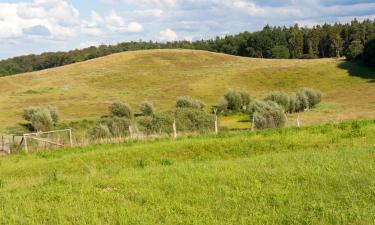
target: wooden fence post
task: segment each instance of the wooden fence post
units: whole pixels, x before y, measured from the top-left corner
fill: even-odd
[[[215,116],[215,134],[218,134],[218,118],[219,117]]]
[[[173,126],[173,136],[175,140],[177,137],[177,131],[176,126],[176,122],[174,119]]]
[[[252,122],[251,131],[254,131],[255,129],[255,118],[253,115]]]
[[[297,117],[297,126],[300,127],[300,114],[298,112]]]
[[[28,152],[27,140],[27,136],[25,135],[23,135],[24,143],[24,149],[27,154]]]
[[[133,133],[132,126],[129,126],[130,139],[133,139]]]
[[[72,130],[70,127],[69,131],[69,135],[70,147],[73,147],[72,132]]]

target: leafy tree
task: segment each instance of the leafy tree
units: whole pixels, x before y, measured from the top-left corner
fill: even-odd
[[[53,121],[51,115],[49,111],[45,109],[41,109],[41,110],[36,111],[31,117],[30,121],[34,129],[38,132],[42,132],[50,130],[53,128]]]
[[[151,116],[153,115],[155,111],[154,107],[152,103],[145,101],[147,102],[142,102],[140,106],[140,110],[142,114],[142,115],[147,116]]]
[[[255,124],[254,124],[257,129],[276,128],[280,128],[284,126],[286,122],[286,116],[284,110],[285,109],[276,103],[271,101],[258,101],[253,103],[252,103],[250,107],[250,115],[254,120]]]
[[[278,46],[274,46],[271,50],[271,52],[272,58],[283,59],[288,59],[290,57],[289,50],[286,46],[276,45]]]
[[[283,107],[284,111],[287,112],[290,110],[290,99],[288,95],[284,93],[280,92],[271,92],[265,99],[265,101],[271,101],[276,103],[282,107]]]
[[[306,87],[299,90],[298,93],[305,93],[303,94],[307,97],[308,103],[308,108],[312,108],[317,105],[317,104],[321,102],[321,93],[318,91],[311,88],[306,88]]]
[[[357,40],[354,40],[349,46],[348,50],[346,54],[347,59],[350,60],[358,60],[361,56],[363,52],[364,47],[361,41]]]
[[[119,100],[118,100],[114,102],[109,106],[109,110],[110,116],[117,117],[124,117],[130,119],[134,118],[133,117],[133,113],[132,109],[128,104],[123,102]]]
[[[28,121],[30,121],[34,129],[39,132],[47,131],[52,129],[55,122],[56,123],[57,123],[59,119],[59,115],[58,110],[54,107],[50,106],[44,107],[38,107],[35,106],[24,109],[23,115],[23,118]]]
[[[177,99],[176,104],[176,108],[192,108],[202,110],[204,110],[205,106],[206,106],[204,102],[200,100],[196,99],[192,99],[188,97],[181,97]]]
[[[247,110],[246,109],[250,103],[250,96],[247,92],[243,91],[241,91],[229,90],[228,92],[224,94],[224,100],[226,101],[227,105],[227,109],[235,112],[243,110]]]

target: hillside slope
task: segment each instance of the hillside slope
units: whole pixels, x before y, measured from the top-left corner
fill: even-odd
[[[233,134],[222,133],[218,136],[210,136],[172,140],[101,145],[25,155],[21,154],[0,158],[0,224],[7,224],[372,224],[375,219],[375,148],[375,121],[347,122],[340,124],[266,131],[253,133],[245,132]]]
[[[280,90],[289,92],[304,86],[320,89],[324,94],[324,102],[315,110],[303,115],[304,123],[313,123],[352,118],[370,118],[375,116],[375,70],[363,68],[339,59],[293,60],[275,60],[244,58],[201,51],[183,50],[151,50],[149,51],[139,51],[116,54],[93,60],[57,68],[36,72],[0,78],[0,127],[10,126],[22,121],[20,114],[24,108],[31,105],[46,104],[57,106],[65,120],[95,117],[103,114],[111,101],[120,98],[126,100],[136,108],[138,103],[144,100],[153,101],[158,109],[163,109],[173,106],[176,97],[186,95],[200,98],[210,104],[214,104],[219,101],[223,93],[230,88],[244,89],[250,92],[254,97],[261,98],[269,91]]]

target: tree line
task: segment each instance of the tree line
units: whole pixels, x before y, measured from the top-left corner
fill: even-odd
[[[149,41],[125,42],[114,45],[101,45],[97,47],[94,46],[82,49],[78,49],[66,52],[49,52],[38,55],[29,55],[16,57],[0,61],[0,76],[5,76],[19,73],[35,71],[70,64],[100,57],[115,53],[137,50],[156,49],[173,49],[177,48],[203,50],[247,57],[268,58],[289,58],[287,59],[306,58],[345,57],[349,60],[363,60],[368,66],[375,66],[373,58],[375,33],[375,20],[365,20],[361,22],[355,19],[349,23],[341,24],[340,23],[319,25],[309,28],[296,25],[289,27],[272,27],[268,25],[264,27],[261,31],[253,32],[245,32],[234,35],[230,35],[223,37],[218,37],[208,40],[199,40],[192,42],[184,41],[180,41],[161,43]]]

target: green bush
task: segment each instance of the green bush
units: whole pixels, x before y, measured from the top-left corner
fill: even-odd
[[[235,112],[242,111],[246,111],[246,110],[249,105],[251,101],[250,96],[248,92],[242,91],[229,90],[228,92],[224,94],[224,100],[226,101],[227,105],[227,109],[232,111]]]
[[[311,88],[306,88],[306,87],[299,90],[300,93],[304,93],[306,96],[308,100],[308,108],[312,108],[314,107],[321,102],[321,93],[318,91]]]
[[[296,112],[301,112],[303,111],[309,107],[309,101],[308,97],[305,92],[301,91],[298,91],[296,94],[295,111]]]
[[[176,102],[176,108],[190,108],[202,110],[204,109],[206,105],[205,104],[203,101],[196,99],[192,99],[188,97],[179,97]]]
[[[98,125],[103,125],[107,127],[109,131],[111,136],[117,137],[120,136],[124,136],[128,135],[129,131],[129,126],[131,125],[131,121],[129,119],[122,117],[104,117],[99,121]]]
[[[118,100],[114,102],[109,106],[109,110],[110,116],[115,117],[124,117],[129,119],[133,118],[133,112],[131,108],[128,104],[123,102],[119,100]]]
[[[360,59],[360,58],[362,55],[364,48],[363,44],[362,44],[361,40],[354,40],[350,45],[346,53],[346,56],[348,60],[352,60],[351,61]]]
[[[295,93],[294,93],[290,95],[289,98],[289,107],[288,111],[289,113],[293,113],[296,112],[296,107],[297,97]]]
[[[152,116],[155,112],[155,110],[153,104],[149,102],[145,101],[146,102],[142,102],[140,106],[140,110],[143,116]]]
[[[47,106],[47,108],[50,114],[53,121],[53,122],[57,123],[59,120],[59,113],[56,107],[51,106]]]
[[[222,99],[218,104],[216,107],[218,112],[220,113],[224,112],[228,110],[228,101],[226,99]]]
[[[58,110],[54,107],[50,106],[42,107],[36,106],[25,108],[23,114],[23,118],[28,121],[31,122],[32,127],[37,131],[47,131],[53,129],[54,122],[55,123],[57,123],[59,119],[59,115]]]
[[[111,136],[111,133],[107,125],[103,124],[99,124],[94,128],[93,132],[93,136],[97,138],[107,138]]]
[[[47,109],[41,109],[43,110],[39,110],[32,114],[30,121],[34,129],[38,132],[42,132],[50,130],[53,128],[53,120],[50,113]]]
[[[279,128],[284,127],[284,126],[286,122],[286,117],[284,108],[276,103],[271,101],[259,101],[251,104],[250,109],[251,115],[250,115],[254,120],[255,124],[254,124],[257,129],[275,128]]]
[[[36,112],[41,110],[41,108],[39,107],[31,106],[33,107],[29,107],[25,109],[24,108],[23,117],[24,119],[28,121],[30,121],[32,117]]]
[[[137,119],[137,123],[142,131],[148,134],[155,133],[170,133],[174,132],[172,126],[175,120],[178,132],[206,132],[212,130],[214,126],[215,117],[214,116],[203,111],[195,108],[176,108],[176,109],[158,113],[151,117],[141,117]]]
[[[265,101],[272,101],[283,107],[285,112],[289,112],[290,110],[290,97],[286,94],[282,92],[271,92],[265,99]]]

